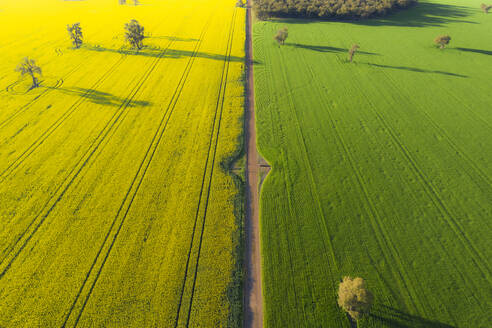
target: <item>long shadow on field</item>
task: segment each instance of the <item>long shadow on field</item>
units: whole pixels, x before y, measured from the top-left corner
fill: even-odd
[[[476,53],[481,54],[488,55],[492,55],[492,51],[478,49],[466,48],[455,48],[461,51],[468,52]]]
[[[409,71],[413,72],[424,73],[438,74],[451,76],[456,77],[464,78],[468,78],[468,76],[454,73],[436,70],[429,70],[412,67],[400,66],[394,66],[377,64],[369,63],[362,63],[360,64],[365,64],[371,66],[381,68],[396,69]]]
[[[328,46],[310,45],[295,43],[286,43],[286,45],[295,47],[314,51],[318,52],[329,53],[329,52],[334,53],[346,53],[350,50],[348,49]],[[376,53],[361,51],[357,51],[357,54],[374,55],[381,56],[380,54]]]
[[[89,101],[96,104],[107,106],[111,106],[118,107],[122,105],[127,99],[110,94],[110,93],[98,91],[93,89],[89,89],[76,87],[69,88],[60,88],[54,89],[65,94],[70,95],[78,96],[84,98]],[[128,103],[127,107],[145,107],[151,105],[151,102],[145,101],[137,101],[133,100]]]
[[[446,25],[450,23],[462,23],[479,24],[476,22],[463,19],[473,14],[474,10],[468,7],[448,4],[420,2],[413,7],[382,18],[363,20],[354,23],[354,24],[372,26],[380,26],[384,25],[389,26],[419,27],[440,26]]]
[[[85,48],[92,51],[103,52],[109,52],[118,53],[124,55],[137,56],[152,57],[169,58],[178,59],[184,57],[189,57],[193,55],[196,57],[222,61],[227,60],[226,56],[218,54],[213,54],[204,52],[200,52],[194,53],[193,51],[172,49],[163,49],[147,47],[139,51],[124,49],[114,49],[97,46],[89,46]],[[244,57],[230,56],[229,59],[234,62],[244,62]]]
[[[180,42],[195,42],[199,41],[199,39],[193,38],[186,38],[170,36],[157,36],[149,35],[151,36],[146,36],[146,38],[151,39],[163,39],[171,41]]]
[[[400,10],[394,13],[391,13],[384,17],[378,17],[356,20],[328,19],[326,20],[344,22],[357,25],[372,26],[390,26],[413,27],[418,27],[443,26],[452,23],[460,23],[479,24],[476,22],[464,19],[480,10],[463,6],[459,6],[448,4],[436,3],[420,2],[410,8]],[[305,24],[312,23],[314,19],[290,18],[275,19],[275,21],[291,24]],[[323,20],[317,19],[318,22]]]
[[[427,319],[414,315],[406,313],[394,308],[388,306],[382,305],[376,306],[371,310],[370,317],[381,325],[381,327],[402,328],[454,328],[454,326],[436,321]]]

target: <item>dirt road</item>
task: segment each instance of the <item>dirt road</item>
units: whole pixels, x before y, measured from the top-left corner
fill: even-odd
[[[263,328],[263,303],[261,283],[261,261],[259,227],[259,200],[258,183],[260,166],[258,162],[258,155],[256,145],[255,111],[254,90],[253,67],[252,40],[252,16],[250,3],[248,3],[246,29],[247,81],[247,93],[245,123],[246,153],[246,207],[245,230],[246,239],[245,252],[245,256],[246,274],[244,288],[244,328]]]

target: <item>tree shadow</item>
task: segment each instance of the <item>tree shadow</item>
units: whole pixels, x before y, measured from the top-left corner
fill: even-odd
[[[107,48],[99,46],[86,46],[85,48],[91,51],[104,52],[109,52],[118,53],[123,55],[136,56],[152,57],[167,58],[178,59],[184,57],[189,57],[193,56],[201,58],[211,59],[214,60],[225,61],[228,59],[233,62],[244,62],[246,58],[235,56],[227,56],[219,54],[215,54],[203,52],[195,52],[187,50],[168,49],[164,49],[153,47],[145,47],[138,51],[130,49],[115,49]],[[259,62],[254,62],[257,64]]]
[[[492,51],[478,49],[468,48],[455,48],[455,49],[466,52],[470,52],[475,53],[487,55],[492,55]]]
[[[196,42],[201,40],[194,38],[186,38],[170,36],[154,36],[150,35],[145,37],[148,39],[161,39],[178,42]]]
[[[468,76],[454,73],[436,70],[429,70],[412,67],[400,66],[395,66],[378,64],[368,63],[362,63],[360,64],[365,64],[369,66],[381,68],[383,68],[405,70],[413,72],[423,73],[438,74],[456,77],[464,78],[468,78]]]
[[[119,107],[126,102],[127,102],[127,98],[119,97],[106,92],[96,91],[98,90],[76,87],[69,88],[57,88],[56,90],[68,95],[72,95],[81,97],[91,102],[99,105],[108,106]],[[128,107],[145,107],[151,105],[151,102],[145,101],[132,100],[128,102]]]
[[[286,43],[286,45],[309,50],[326,53],[346,53],[350,50],[349,49],[327,46],[310,45],[295,43]],[[381,56],[380,54],[376,53],[361,51],[357,51],[357,55],[358,54],[372,55]]]
[[[478,10],[467,7],[440,3],[419,2],[412,7],[405,9],[401,9],[382,17],[345,19],[339,18],[330,18],[322,19],[315,17],[308,18],[296,17],[273,18],[272,21],[281,23],[292,24],[308,24],[314,22],[330,21],[335,22],[341,22],[358,25],[371,26],[389,26],[412,27],[434,27],[443,26],[450,23],[460,23],[479,24],[476,22],[464,19],[470,16]]]
[[[373,307],[369,315],[372,319],[378,321],[381,325],[381,327],[402,328],[455,328],[454,326],[436,321],[428,319],[423,318],[418,316],[406,313],[392,307],[384,305],[380,305]]]
[[[479,24],[476,22],[463,19],[473,14],[474,10],[468,7],[439,3],[420,2],[406,10],[402,10],[384,17],[357,21],[352,23],[359,25],[376,26],[391,26],[414,27],[419,27],[442,26],[451,23],[460,23]]]

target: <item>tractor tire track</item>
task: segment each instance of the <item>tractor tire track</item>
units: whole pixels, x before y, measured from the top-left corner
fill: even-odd
[[[225,94],[225,88],[227,81],[227,76],[231,53],[234,25],[237,9],[234,8],[233,16],[231,22],[226,50],[226,59],[223,66],[221,76],[221,82],[217,99],[210,138],[201,185],[191,238],[184,274],[183,282],[180,294],[180,298],[178,303],[174,327],[178,327],[181,309],[186,285],[189,274],[190,263],[198,221],[204,190],[205,189],[208,166],[214,137],[216,124],[218,125],[214,150],[214,154],[212,158],[212,164],[209,183],[204,207],[203,223],[201,231],[197,259],[195,268],[198,266],[199,259],[201,248],[201,244],[205,222],[205,218],[208,206],[208,202],[211,188],[211,179],[213,172],[220,128],[220,122]],[[186,327],[188,326],[190,318],[190,313],[195,285],[197,272],[196,269],[192,288],[192,294],[190,297],[190,304],[188,310]],[[220,116],[217,124],[217,115],[219,111],[220,106]]]
[[[426,193],[436,207],[441,213],[445,219],[445,221],[458,237],[471,256],[472,260],[482,273],[485,278],[490,282],[492,282],[492,275],[490,269],[485,265],[482,264],[488,262],[484,260],[484,257],[476,247],[467,235],[465,230],[458,221],[452,214],[445,202],[440,196],[436,188],[424,173],[424,171],[419,167],[418,162],[412,157],[411,153],[397,136],[394,130],[384,118],[383,115],[376,110],[374,105],[363,92],[362,93],[368,103],[371,110],[381,123],[387,130],[393,142],[397,147],[405,158],[419,180]]]
[[[271,131],[271,138],[279,140],[273,144],[284,146],[287,144],[285,131],[283,125],[274,123],[281,121],[281,114],[276,103],[285,98],[283,95],[279,95],[270,88],[269,89],[270,83],[265,83],[265,87],[269,88],[267,93],[276,95],[275,100],[266,105],[264,109],[268,112]],[[292,192],[288,182],[288,171],[284,168],[279,171],[283,178],[284,187],[287,192],[287,198],[289,206],[289,212],[291,216],[296,217],[292,206],[291,197]],[[283,239],[278,243],[284,243],[285,247],[282,246],[282,249],[286,249],[288,254],[288,263],[290,272],[295,272],[294,263],[292,252],[291,242],[287,235],[283,233]],[[289,286],[293,294],[293,299],[295,303],[293,307],[296,311],[297,317],[301,317],[298,294],[298,290],[296,289],[297,283],[292,277],[289,281]],[[258,76],[266,76],[264,79],[268,76],[272,76],[271,80],[273,80],[272,72],[267,70],[268,67],[273,67],[273,62],[269,61],[270,58],[264,54],[259,54],[265,61],[264,70],[262,74],[255,74]],[[280,163],[288,163],[285,151],[280,146],[279,157],[281,157]],[[264,318],[262,318],[263,323],[254,327],[262,328],[265,323]],[[285,225],[289,225],[285,217],[282,221]],[[262,47],[258,47],[258,50],[262,51]],[[246,327],[250,327],[247,324]]]
[[[36,102],[41,97],[45,95],[54,89],[54,88],[50,88],[46,90],[45,90],[29,102],[21,107],[21,109],[14,113],[9,117],[2,122],[0,122],[0,128],[7,124],[17,116],[19,115],[26,110]],[[70,76],[81,67],[86,64],[83,62],[78,65],[71,71],[64,76],[61,80],[67,79]],[[55,48],[55,53],[59,56],[63,55],[63,51],[59,48]],[[126,56],[126,54],[120,52],[121,56]],[[66,42],[64,41],[60,42],[60,46]],[[19,81],[17,81],[13,83],[19,83]],[[54,87],[57,88],[60,86],[56,86],[58,87]],[[8,86],[7,89],[9,88]]]
[[[284,130],[284,126],[280,124],[274,124],[281,121],[281,114],[276,105],[279,100],[285,98],[282,96],[277,94],[275,102],[272,102],[266,106],[266,110],[268,110],[270,126],[272,131],[271,137],[278,140],[278,141],[273,144],[282,145],[286,145],[286,134]],[[283,178],[284,187],[287,193],[287,198],[289,206],[289,212],[292,217],[295,217],[295,212],[292,205],[291,198],[292,192],[288,182],[289,181],[287,169],[284,168],[279,171]],[[280,243],[284,243],[285,247],[283,245],[281,249],[286,249],[288,254],[288,263],[290,272],[295,272],[294,263],[292,252],[291,241],[285,233]],[[293,294],[293,298],[295,303],[293,307],[296,311],[297,317],[301,317],[300,308],[301,308],[298,303],[298,290],[296,289],[297,283],[292,277],[289,281],[289,286]],[[280,163],[288,163],[286,153],[281,147],[279,157],[281,157]],[[267,56],[263,55],[265,62],[265,68],[273,66],[272,62],[269,62]],[[287,220],[284,217],[282,221],[287,227],[288,223]],[[264,75],[269,76],[273,72],[265,72]],[[272,94],[273,90],[269,90],[267,94]],[[262,328],[264,324],[263,324],[257,328]],[[267,88],[270,84],[266,83]]]
[[[4,121],[0,122],[0,128],[2,128],[13,120],[18,116],[23,113],[33,105],[41,98],[46,95],[51,91],[56,89],[60,87],[64,80],[70,77],[74,73],[81,67],[83,66],[83,62],[73,69],[62,78],[58,80],[56,86],[49,88],[47,88],[34,98],[27,103],[23,105],[20,109],[9,116]],[[20,80],[15,82],[8,86],[7,85],[6,91],[8,92],[16,85],[21,82]]]
[[[42,213],[48,205],[51,200],[56,196],[63,185],[74,171],[79,164],[89,151],[94,143],[98,140],[101,134],[99,134],[88,148],[81,158],[60,185],[55,191],[54,195],[50,197],[41,210],[30,223],[25,230],[21,234],[19,238],[15,240],[5,248],[1,252],[0,266],[1,266],[12,250],[24,236],[29,230],[37,219]],[[37,146],[35,141],[26,151],[25,150],[18,159],[22,159],[14,168],[15,161],[0,174],[0,183],[2,183],[18,166],[22,164],[33,151],[41,145],[41,143],[37,144]],[[114,66],[104,74],[101,79],[105,78],[106,73],[111,73]],[[9,170],[11,169],[7,176],[1,176]],[[27,154],[26,157],[22,158],[23,154]],[[43,143],[49,135],[43,140],[42,139]],[[43,135],[37,139],[40,140]],[[32,151],[28,154],[29,149],[30,150]],[[98,80],[95,85],[101,80]],[[71,108],[75,105],[73,105],[69,108]],[[55,122],[52,126],[57,123]],[[110,120],[115,116],[113,116]]]
[[[6,168],[0,173],[0,184],[13,173],[30,155],[60,127],[87,99],[103,82],[119,67],[126,57],[122,57],[92,85],[89,90],[82,95],[53,123],[25,150]]]
[[[396,88],[395,87],[393,92],[397,93],[408,103],[414,105],[411,107],[423,115],[431,124],[434,128],[444,136],[444,138],[455,152],[466,161],[467,160],[472,169],[475,169],[478,176],[485,182],[490,185],[490,179],[479,167],[453,140],[447,133],[445,129],[440,126],[435,120],[433,120],[429,113],[423,109],[423,107],[411,100],[412,99]],[[472,284],[471,290],[480,288],[475,284],[473,279],[469,278],[456,264],[454,266],[464,284]],[[442,256],[447,258],[451,264],[456,260],[450,256],[445,247],[438,239],[434,241],[439,245]],[[388,84],[393,86],[397,85],[396,81],[387,73],[383,73],[388,80],[392,82]],[[445,307],[445,310],[450,317],[454,318],[452,311]],[[473,294],[472,296],[476,303],[480,304],[477,295]],[[439,231],[435,229],[433,225],[428,225],[437,235]]]
[[[219,90],[217,101],[215,114],[220,109],[217,126],[217,130],[213,152],[207,192],[201,230],[200,235],[197,258],[195,268],[191,293],[186,323],[186,327],[189,327],[191,316],[191,312],[193,303],[199,264],[206,221],[206,219],[212,184],[219,138],[223,111],[226,94],[227,80],[228,76],[234,37],[235,25],[237,10],[237,8],[234,8],[230,31],[229,32],[228,49],[226,49],[226,58],[223,69],[221,86]],[[211,146],[212,138],[209,142]],[[215,117],[214,119],[214,126],[215,124]],[[209,147],[209,154],[210,152],[210,146]]]
[[[368,209],[372,229],[376,237],[377,242],[382,252],[386,262],[391,267],[390,263],[396,263],[400,271],[392,270],[395,279],[401,283],[403,287],[401,290],[406,290],[414,308],[417,308],[421,313],[425,313],[425,309],[416,294],[415,290],[403,265],[399,259],[399,256],[395,246],[388,236],[388,232],[383,227],[381,220],[381,215],[372,201],[363,179],[362,174],[355,164],[356,163],[349,150],[346,143],[329,110],[326,112],[339,144],[343,150],[347,157],[350,167],[354,173],[355,180],[361,191]],[[313,77],[315,75],[311,65],[306,65]],[[325,103],[325,109],[331,106],[323,100],[324,98],[320,96],[319,99]],[[316,89],[319,95],[323,94],[316,84]]]
[[[307,149],[305,138],[302,130],[297,111],[295,109],[294,101],[292,97],[292,93],[288,93],[289,103],[293,106],[288,106],[292,114],[298,134],[298,141],[301,146],[300,148],[302,153],[309,177],[311,193],[314,197],[316,202],[316,206],[320,215],[318,218],[318,226],[324,234],[320,234],[326,253],[328,251],[335,267],[335,271],[338,272],[339,270],[333,246],[331,242],[330,238],[324,238],[324,236],[330,236],[329,230],[326,221],[326,216],[323,210],[319,196],[319,193],[314,176],[313,170]],[[285,83],[287,84],[286,90],[289,90],[289,82],[285,70],[282,70]],[[308,67],[307,63],[303,64]],[[328,249],[326,249],[326,245],[328,245]]]
[[[128,107],[132,100],[141,88],[155,68],[157,64],[169,47],[173,41],[171,41],[166,49],[161,54],[152,61],[147,70],[140,79],[137,84],[125,99],[90,145],[87,150],[56,190],[54,194],[48,200],[21,235],[15,240],[13,245],[8,247],[6,252],[0,262],[0,279],[4,276],[12,264],[49,215],[81,172],[92,158],[103,142],[115,127],[119,126],[126,116]],[[22,244],[2,270],[1,266],[7,261],[7,257],[13,252],[15,247],[25,238]],[[34,225],[39,218],[41,218],[30,233],[29,232],[30,228]]]
[[[452,137],[431,117],[429,113],[422,108],[422,106],[416,103],[409,97],[401,92],[398,92],[400,96],[405,99],[406,102],[412,104],[412,108],[416,109],[420,113],[427,119],[436,130],[440,133],[455,152],[466,161],[469,165],[485,183],[489,185],[489,187],[492,186],[492,180],[479,166],[473,159],[454,142]],[[390,85],[396,85],[395,81],[388,73],[384,73],[387,79],[393,83]]]
[[[295,126],[297,143],[303,159],[304,169],[308,176],[310,193],[315,203],[316,212],[318,212],[316,223],[318,235],[324,248],[323,254],[326,258],[327,263],[330,263],[327,274],[330,278],[339,276],[339,269],[333,245],[330,237],[331,235],[327,225],[326,216],[322,207],[318,189],[311,164],[303,131],[300,123],[298,114],[295,105],[292,92],[287,92],[285,96],[288,100],[288,107],[290,114]],[[282,78],[285,84],[285,90],[291,90],[290,83],[285,69],[282,69]],[[334,282],[330,280],[332,287],[330,293],[336,298],[336,287]],[[288,198],[291,215],[294,215],[291,203],[291,197]],[[287,192],[290,195],[288,183],[285,183]],[[279,52],[279,57],[283,56],[283,52]],[[285,174],[284,181],[287,181],[287,174]],[[306,286],[310,288],[310,284],[306,282]],[[309,295],[314,295],[310,289]],[[305,62],[300,66],[307,66]],[[305,278],[307,282],[311,278]],[[289,162],[284,159],[284,163]],[[307,322],[307,318],[303,319]],[[306,253],[304,253],[307,259]]]
[[[81,306],[81,308],[75,320],[73,327],[77,326],[95,287],[110,254],[129,213],[131,207],[152,161],[176,106],[195,60],[201,44],[203,37],[208,29],[209,24],[207,23],[204,28],[189,60],[167,107],[160,121],[157,129],[151,141],[132,181],[101,245],[71,306],[66,316],[62,327],[66,327],[84,290],[95,267],[116,225],[121,213],[124,213],[110,243],[99,268]]]

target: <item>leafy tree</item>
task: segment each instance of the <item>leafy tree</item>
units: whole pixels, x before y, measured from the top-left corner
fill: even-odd
[[[136,47],[139,51],[143,46],[143,39],[145,38],[144,33],[144,27],[140,25],[138,21],[134,19],[127,23],[125,25],[125,32],[126,30],[125,36],[126,40],[131,44],[131,46],[135,48]]]
[[[278,43],[280,45],[284,45],[286,40],[288,36],[288,28],[286,27],[283,28],[277,31],[277,33],[274,37],[274,38]]]
[[[492,5],[487,5],[483,3],[482,2],[481,7],[482,11],[487,14],[488,13],[491,8],[492,10]]]
[[[271,16],[272,12],[269,8],[269,4],[262,0],[255,0],[252,2],[253,6],[253,11],[257,19],[262,20],[262,21],[266,20]]]
[[[446,45],[448,45],[451,39],[452,38],[448,35],[441,35],[437,37],[436,37],[434,41],[436,44],[440,46],[440,49],[444,49]]]
[[[368,314],[372,305],[374,297],[371,292],[366,289],[365,281],[361,278],[358,277],[353,279],[350,277],[344,277],[339,286],[338,297],[338,305],[349,314],[354,320],[358,320],[366,314]]]
[[[345,18],[365,18],[384,15],[391,12],[402,8],[406,8],[416,3],[418,0],[294,0],[254,0],[254,6],[255,12],[258,18],[265,19],[270,16],[283,17],[301,17],[324,18],[340,17]]]
[[[236,5],[236,7],[240,7],[241,8],[245,7],[245,2],[244,4],[243,0],[237,0]]]
[[[36,75],[42,75],[42,72],[40,67],[36,65],[35,61],[29,58],[30,57],[25,57],[19,64],[16,68],[15,71],[21,73],[21,77],[27,74],[32,78],[32,84],[31,89],[38,87],[39,85]]]
[[[353,58],[356,52],[360,47],[359,45],[355,44],[354,44],[349,51],[349,62],[352,62],[353,60]]]
[[[78,22],[71,25],[67,25],[67,30],[69,34],[73,44],[76,48],[80,48],[80,47],[83,42],[83,36],[81,27],[79,22]]]

